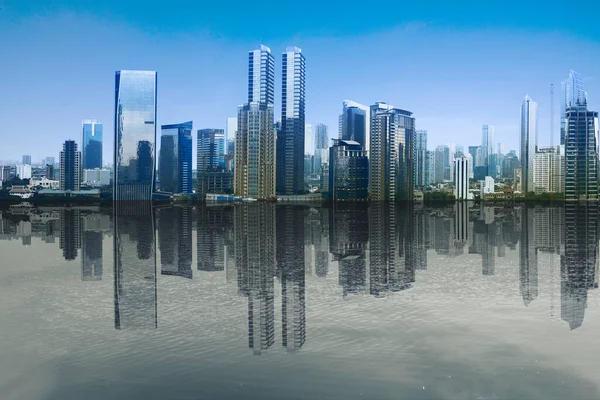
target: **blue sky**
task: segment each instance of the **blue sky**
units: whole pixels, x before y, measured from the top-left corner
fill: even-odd
[[[518,151],[519,106],[526,93],[539,103],[539,145],[549,144],[550,108],[549,84],[556,84],[555,111],[558,118],[560,82],[572,68],[583,75],[591,109],[600,110],[600,27],[594,2],[578,2],[577,7],[539,2],[468,2],[420,3],[391,2],[374,5],[367,2],[236,2],[173,1],[154,6],[149,1],[0,0],[0,144],[0,160],[20,159],[21,154],[32,154],[34,161],[46,156],[57,156],[64,139],[80,139],[81,119],[98,119],[105,124],[104,160],[111,163],[112,153],[114,71],[121,69],[146,69],[158,71],[158,125],[194,120],[194,128],[225,128],[226,117],[236,115],[238,105],[246,101],[247,51],[261,42],[271,48],[276,58],[276,108],[279,115],[281,54],[288,45],[301,47],[307,60],[306,103],[306,123],[324,122],[330,127],[330,136],[337,136],[337,118],[344,98],[367,104],[382,100],[415,113],[417,128],[429,130],[429,148],[452,141],[465,146],[481,144],[481,124],[496,124],[496,140]],[[558,119],[554,136],[558,142]]]

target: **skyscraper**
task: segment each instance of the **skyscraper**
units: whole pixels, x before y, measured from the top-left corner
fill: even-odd
[[[157,80],[157,74],[153,71],[128,71],[124,70],[115,72],[115,121],[114,180],[113,199],[118,201],[125,200],[151,200],[155,179],[156,106]]]
[[[533,165],[535,154],[537,147],[537,103],[532,100],[529,96],[526,96],[521,106],[521,164],[523,171],[522,180],[522,189],[524,193],[534,192],[534,170]]]
[[[427,130],[416,130],[415,156],[416,162],[415,173],[416,177],[415,182],[415,186],[420,187],[425,186],[427,181],[426,175],[427,145]]]
[[[370,111],[367,107],[352,103],[344,100],[341,118],[341,126],[342,132],[341,139],[358,142],[364,148],[367,144],[368,139],[367,136],[367,115]]]
[[[298,47],[287,47],[282,56],[282,88],[281,129],[277,138],[277,160],[276,164],[277,172],[276,177],[277,181],[276,192],[288,195],[301,193],[304,189],[304,185],[305,103],[305,58]]]
[[[580,74],[572,70],[570,70],[568,78],[561,83],[562,94],[561,109],[561,145],[565,145],[565,134],[566,114],[567,108],[575,106],[582,106],[587,105],[587,92],[584,91],[583,80]]]
[[[60,154],[60,190],[67,190],[76,191],[80,190],[81,174],[81,153],[77,151],[77,143],[72,140],[67,140],[63,145],[63,150]]]
[[[275,195],[275,131],[273,125],[273,105],[254,102],[238,107],[238,130],[235,148],[234,185],[234,193],[240,196],[265,199]]]
[[[94,120],[82,120],[82,169],[89,169],[102,168],[102,139],[103,125]]]
[[[366,153],[358,142],[347,140],[334,139],[334,144],[330,147],[329,183],[329,200],[334,201],[359,201],[368,199],[369,160],[366,156]]]
[[[482,145],[485,149],[485,161],[483,165],[488,167],[487,175],[495,176],[495,165],[491,165],[491,156],[494,152],[494,145],[495,129],[494,125],[482,125]]]
[[[322,170],[322,163],[328,163],[328,154],[329,140],[328,129],[327,125],[320,123],[315,126],[315,143],[314,166],[314,170],[316,174],[321,174]]]
[[[599,133],[598,112],[589,111],[585,105],[567,107],[565,122],[565,199],[570,200],[598,200],[598,137]]]
[[[455,189],[454,193],[456,200],[469,200],[469,160],[465,157],[459,157],[454,160],[454,167]]]
[[[207,193],[230,193],[233,185],[233,174],[227,169],[226,146],[225,133],[223,129],[200,129],[197,133],[197,164],[198,184],[199,194],[204,195]]]
[[[311,124],[305,124],[305,129],[304,133],[305,139],[304,149],[305,155],[314,155],[314,148],[315,148],[313,143],[314,139],[313,132],[313,128]]]
[[[448,150],[447,146],[440,145],[435,149],[434,160],[434,167],[433,178],[432,183],[440,183],[444,181],[445,177],[445,155]]]
[[[248,88],[248,103],[256,102],[266,104],[274,104],[274,89],[275,67],[274,58],[270,50],[267,46],[261,45],[249,52]]]
[[[414,182],[415,122],[411,112],[395,108],[385,103],[379,102],[372,106],[370,111],[371,117],[370,137],[369,190],[371,200],[384,201],[413,200]]]
[[[31,155],[23,155],[22,158],[22,164],[25,165],[31,165]]]
[[[173,193],[192,193],[192,120],[181,124],[165,125],[161,125],[161,145],[159,159],[159,178],[161,191]]]

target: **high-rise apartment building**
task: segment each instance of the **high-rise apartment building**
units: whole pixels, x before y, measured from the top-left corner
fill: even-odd
[[[577,106],[587,106],[587,92],[584,91],[583,80],[580,74],[572,70],[570,70],[568,78],[561,83],[562,94],[561,109],[561,145],[565,145],[566,121],[566,114],[567,108]]]
[[[157,82],[157,73],[153,71],[132,71],[125,70],[115,72],[115,121],[113,199],[118,201],[127,200],[151,200],[155,181],[156,104]]]
[[[448,150],[447,146],[440,145],[435,149],[434,162],[434,167],[433,178],[432,183],[440,183],[444,181],[445,177],[445,155]]]
[[[304,189],[304,171],[305,117],[305,59],[300,49],[296,47],[287,47],[282,56],[282,97],[281,120],[281,129],[277,137],[276,164],[277,172],[276,176],[277,182],[276,189],[277,193],[289,195],[301,193]]]
[[[63,150],[60,154],[60,190],[67,190],[76,191],[80,190],[81,176],[81,154],[78,150],[77,143],[73,140],[66,140],[63,145]]]
[[[566,108],[565,129],[565,196],[566,200],[598,200],[598,137],[599,133],[598,118],[598,112],[588,110],[586,105],[579,105]]]
[[[562,146],[553,146],[551,147],[539,147],[535,153],[533,166],[534,172],[534,190],[536,194],[545,193],[558,193],[562,192],[562,183],[564,178],[562,170],[564,164],[562,155],[560,150]]]
[[[529,96],[526,96],[521,106],[521,134],[520,138],[521,150],[521,155],[520,160],[523,171],[522,176],[522,188],[525,193],[534,192],[535,188],[534,183],[534,169],[533,165],[537,144],[537,103],[532,100]]]
[[[322,171],[322,163],[328,163],[329,153],[328,149],[329,147],[329,140],[328,129],[327,125],[320,123],[315,126],[315,141],[314,168],[313,168],[316,174],[320,174]]]
[[[371,106],[370,115],[371,126],[370,131],[370,158],[369,191],[371,200],[378,201],[390,201],[413,200],[414,189],[415,143],[415,120],[411,112],[395,108],[385,103],[380,102]]]
[[[103,125],[95,120],[88,119],[82,121],[82,169],[89,169],[102,168],[102,145]]]
[[[427,146],[427,130],[416,130],[415,156],[416,164],[415,169],[415,173],[416,177],[415,182],[415,186],[420,187],[425,186],[427,181],[426,176],[426,168]]]
[[[193,121],[189,121],[180,124],[164,125],[161,126],[161,146],[159,156],[159,179],[161,191],[172,193],[192,193],[192,136],[191,136]]]
[[[435,183],[435,152],[433,151],[429,151],[429,149],[426,153],[426,184],[428,185],[434,183]]]
[[[459,157],[454,160],[454,167],[455,189],[454,194],[456,200],[469,200],[469,160],[465,157]]]
[[[330,162],[329,167],[329,200],[334,201],[359,201],[368,199],[369,161],[361,145],[355,141],[335,139],[333,145],[329,149],[330,153],[329,158]]]

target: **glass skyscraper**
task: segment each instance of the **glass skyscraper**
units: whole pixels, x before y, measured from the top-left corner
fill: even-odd
[[[415,169],[415,173],[416,177],[415,181],[415,185],[419,187],[425,186],[427,182],[427,175],[426,171],[427,159],[427,130],[416,130],[415,156],[416,164]]]
[[[199,194],[203,196],[208,193],[231,193],[233,186],[233,173],[228,167],[227,159],[225,155],[226,153],[228,158],[233,156],[234,152],[228,153],[226,147],[226,142],[225,131],[222,129],[202,129],[197,131],[197,173]]]
[[[324,124],[320,123],[315,126],[315,147],[314,162],[313,169],[316,174],[320,174],[322,171],[322,163],[328,163],[328,150],[329,144],[328,127]]]
[[[301,193],[304,189],[305,104],[305,58],[298,47],[288,47],[282,56],[282,109],[281,129],[277,138],[276,164],[277,172],[276,177],[277,181],[276,188],[277,193],[289,195]]]
[[[494,143],[495,129],[495,125],[482,125],[482,147],[484,148],[485,160],[484,164],[487,168],[487,175],[491,176],[495,176],[495,172],[496,166],[492,162],[492,154],[494,153],[493,149]]]
[[[257,102],[267,104],[274,104],[274,93],[275,65],[274,58],[269,47],[261,45],[259,47],[249,52],[248,90],[248,103]]]
[[[165,125],[161,125],[161,144],[159,162],[159,178],[161,191],[173,193],[192,193],[192,120],[181,124]]]
[[[562,94],[561,109],[561,145],[565,145],[565,134],[566,114],[567,108],[575,106],[582,106],[587,105],[587,92],[584,91],[583,80],[580,74],[572,70],[570,70],[568,78],[561,83]]]
[[[356,141],[361,144],[369,157],[370,123],[370,109],[368,106],[349,100],[344,100],[343,102],[342,113],[339,118],[339,130],[338,135],[340,139]]]
[[[529,96],[526,96],[521,106],[521,155],[520,159],[523,172],[522,175],[522,189],[524,193],[534,192],[534,159],[537,147],[537,103],[532,100]]]
[[[124,70],[115,72],[115,120],[114,163],[114,182],[113,199],[118,201],[127,200],[151,200],[155,179],[156,106],[157,80],[157,73],[153,71],[128,71]]]
[[[82,169],[89,169],[102,168],[102,143],[103,125],[94,120],[83,120],[82,123]]]
[[[570,200],[598,200],[598,194],[598,112],[588,111],[585,105],[567,107],[565,117],[565,155],[566,159],[565,166],[565,199]]]

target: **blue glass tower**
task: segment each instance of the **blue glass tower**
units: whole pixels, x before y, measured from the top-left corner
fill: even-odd
[[[89,169],[102,168],[102,140],[103,126],[95,120],[82,120],[82,165],[83,169]]]
[[[159,161],[159,173],[160,187],[161,191],[173,193],[192,193],[192,120],[184,123],[171,125],[165,125],[161,126],[161,145]]]
[[[153,71],[124,71],[116,71],[115,80],[115,117],[114,180],[113,199],[117,201],[127,200],[132,201],[150,200],[154,189],[155,177],[156,105],[157,74]]]

